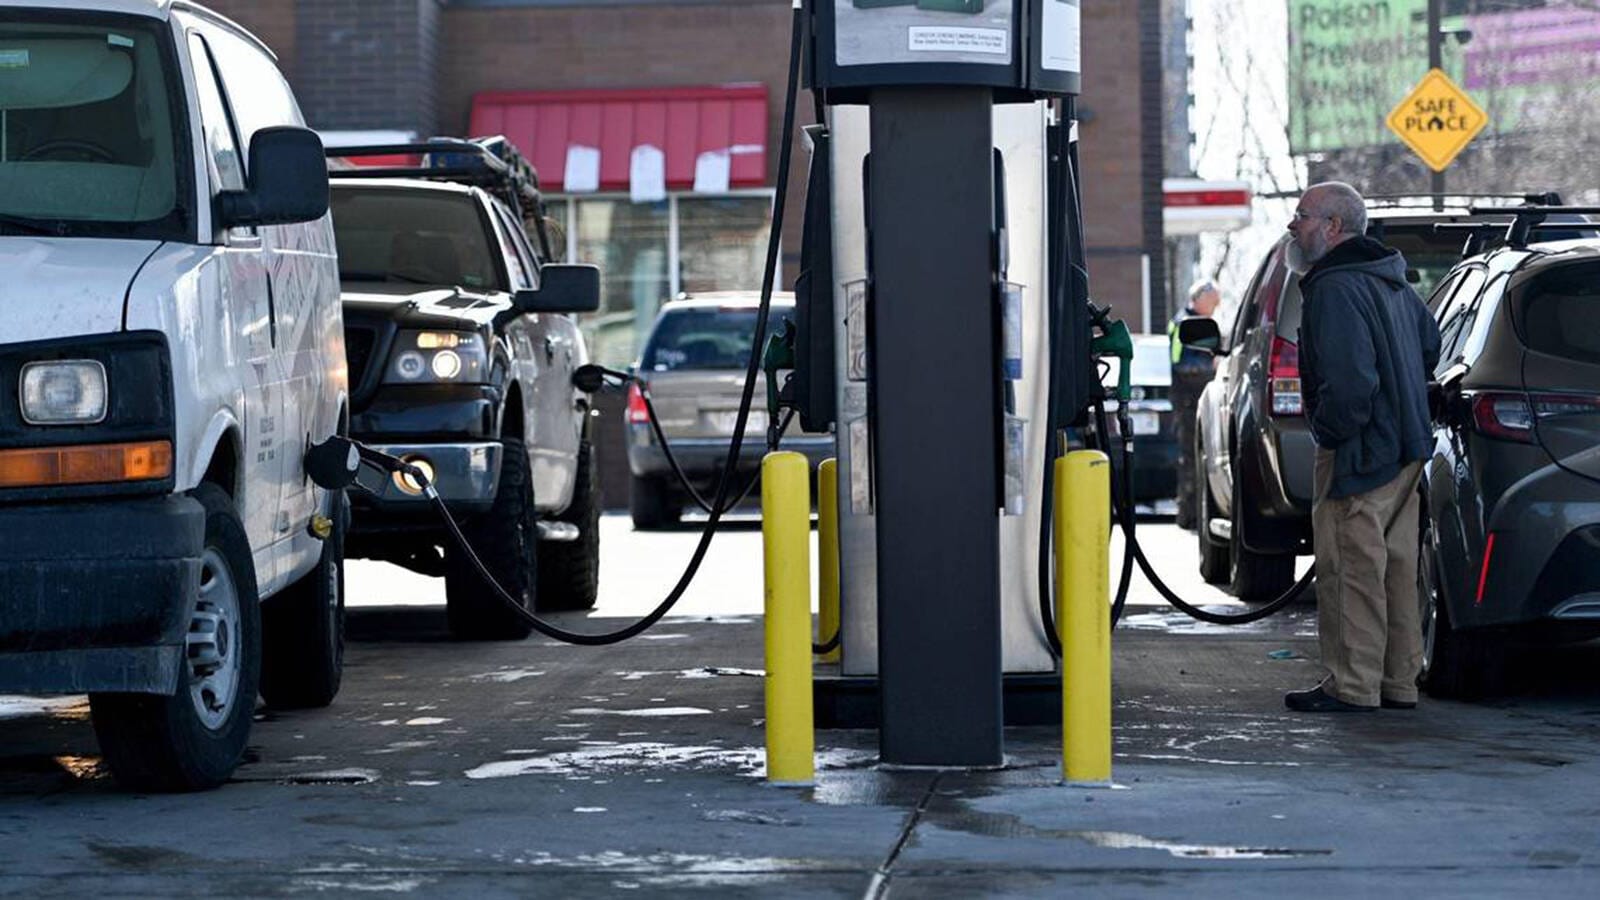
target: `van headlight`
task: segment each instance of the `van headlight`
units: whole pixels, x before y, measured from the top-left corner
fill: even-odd
[[[94,360],[65,360],[27,363],[21,368],[20,387],[21,411],[24,422],[33,425],[81,425],[98,423],[106,418],[108,403],[108,388],[105,368],[101,362]]]
[[[384,383],[485,383],[489,371],[486,345],[482,336],[474,332],[440,331],[401,331],[396,337]]]

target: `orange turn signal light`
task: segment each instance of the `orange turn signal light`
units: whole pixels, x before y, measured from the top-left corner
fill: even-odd
[[[165,440],[132,443],[36,448],[0,451],[0,488],[36,487],[161,479],[170,476],[173,470],[172,444]]]

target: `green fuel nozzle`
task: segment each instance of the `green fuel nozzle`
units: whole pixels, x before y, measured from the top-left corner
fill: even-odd
[[[783,330],[769,336],[762,355],[762,368],[765,374],[768,416],[768,445],[775,445],[779,420],[781,386],[777,378],[779,370],[793,370],[795,366],[795,326],[792,321],[785,321]]]
[[[1117,396],[1120,406],[1125,409],[1131,398],[1131,365],[1134,349],[1130,331],[1124,321],[1109,319],[1109,308],[1096,314],[1094,323],[1102,333],[1091,341],[1091,352],[1097,357],[1114,356],[1120,360]]]

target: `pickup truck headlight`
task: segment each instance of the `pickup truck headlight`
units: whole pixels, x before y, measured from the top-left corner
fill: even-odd
[[[441,331],[402,331],[397,335],[384,383],[484,383],[488,374],[487,348],[481,335],[473,332]]]
[[[27,363],[22,367],[20,380],[21,410],[24,422],[34,425],[81,425],[98,423],[106,418],[108,403],[108,386],[104,364],[95,360],[64,360]]]

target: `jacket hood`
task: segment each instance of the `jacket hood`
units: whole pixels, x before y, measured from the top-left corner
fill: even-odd
[[[1361,235],[1342,242],[1333,248],[1302,277],[1302,286],[1325,274],[1336,271],[1358,271],[1373,275],[1399,286],[1406,286],[1406,265],[1403,257],[1397,249],[1391,248],[1368,236]]]
[[[125,306],[132,280],[161,243],[156,241],[77,238],[0,237],[0,342],[13,343],[116,332],[123,329]]]

